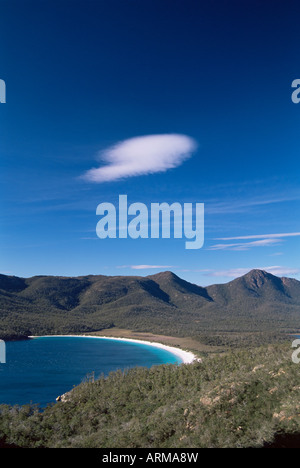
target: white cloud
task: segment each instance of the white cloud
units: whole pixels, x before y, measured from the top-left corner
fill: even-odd
[[[175,266],[169,265],[146,265],[148,264],[142,265],[129,265],[117,266],[117,268],[129,268],[134,270],[153,269],[165,269],[176,268]]]
[[[243,241],[248,240],[251,242],[244,242],[225,244],[222,243],[211,246],[208,250],[247,250],[253,247],[257,247],[274,246],[278,244],[284,242],[284,238],[298,237],[300,236],[300,232],[294,232],[290,233],[280,233],[260,235],[255,235],[239,236],[219,238],[215,238],[215,240],[228,241],[239,240]]]
[[[216,240],[224,240],[222,241],[231,240],[241,240],[260,239],[271,239],[289,237],[296,237],[300,236],[300,232],[296,232],[294,233],[278,233],[274,234],[258,235],[239,236],[233,237],[220,238],[216,238]]]
[[[263,270],[267,272],[277,276],[292,275],[297,275],[300,273],[300,269],[290,267],[278,266],[269,266],[265,267],[257,267],[257,269]],[[208,276],[219,277],[229,277],[236,278],[246,274],[252,269],[250,268],[238,268],[234,269],[229,269],[225,270],[213,271]]]
[[[162,269],[175,268],[171,265],[132,265],[131,268],[135,270],[148,269]]]
[[[238,251],[247,250],[254,247],[263,247],[276,245],[281,242],[282,242],[281,239],[263,239],[261,240],[241,243],[223,244],[217,244],[212,246],[207,249],[210,250],[234,250]]]
[[[164,134],[160,135],[151,135],[132,138],[118,143],[114,146],[100,152],[99,157],[106,165],[99,168],[93,168],[86,172],[82,177],[87,181],[99,183],[118,180],[134,176],[164,172],[168,170],[179,166],[190,157],[197,147],[196,141],[186,135],[174,134]]]
[[[277,276],[288,275],[295,275],[300,273],[300,270],[296,268],[287,267],[277,266],[273,266],[269,267],[262,268],[262,269]]]

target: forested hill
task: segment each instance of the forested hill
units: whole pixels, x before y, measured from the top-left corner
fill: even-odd
[[[288,278],[280,278],[260,270],[253,270],[247,274],[226,284],[218,284],[206,287],[201,287],[183,280],[170,271],[146,277],[104,276],[63,277],[39,276],[28,278],[0,275],[0,338],[4,339],[49,333],[80,333],[115,327],[179,336],[191,336],[196,337],[211,332],[233,332],[292,331],[299,329],[300,317],[300,281]]]

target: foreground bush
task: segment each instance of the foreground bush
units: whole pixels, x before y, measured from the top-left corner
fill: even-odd
[[[32,406],[18,407],[0,406],[0,437],[3,443],[26,447],[39,447],[170,448],[233,447],[263,447],[280,434],[296,438],[300,433],[300,385],[299,378],[300,366],[291,362],[291,351],[284,344],[256,349],[241,351],[206,359],[201,363],[180,366],[170,365],[159,366],[149,369],[137,368],[124,372],[115,372],[94,382],[86,381],[72,391],[64,402],[60,402],[42,411]]]

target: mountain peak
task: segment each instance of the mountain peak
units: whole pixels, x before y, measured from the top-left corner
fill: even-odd
[[[245,280],[251,284],[251,286],[257,287],[261,287],[266,281],[266,280],[274,278],[274,276],[267,272],[263,270],[257,269],[253,269],[243,277]]]
[[[253,276],[257,278],[258,277],[265,277],[271,274],[264,270],[260,270],[257,268],[255,268],[245,275],[246,276]]]
[[[151,278],[155,278],[153,277],[163,280],[171,280],[180,279],[177,275],[170,271],[163,271],[165,272],[160,272],[153,275],[150,275]]]
[[[252,270],[248,272],[245,276],[256,278],[264,278],[270,275],[269,273],[264,270],[256,269],[252,269]]]

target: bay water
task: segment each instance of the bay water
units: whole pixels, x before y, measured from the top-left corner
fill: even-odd
[[[0,404],[20,405],[32,403],[38,404],[42,407],[54,402],[58,396],[69,391],[93,373],[96,379],[102,375],[106,376],[112,371],[119,369],[128,369],[136,366],[149,367],[156,365],[181,363],[180,358],[166,350],[144,344],[128,342],[119,340],[103,339],[91,337],[56,337],[40,337],[22,341],[6,342],[6,364],[0,364]]]

